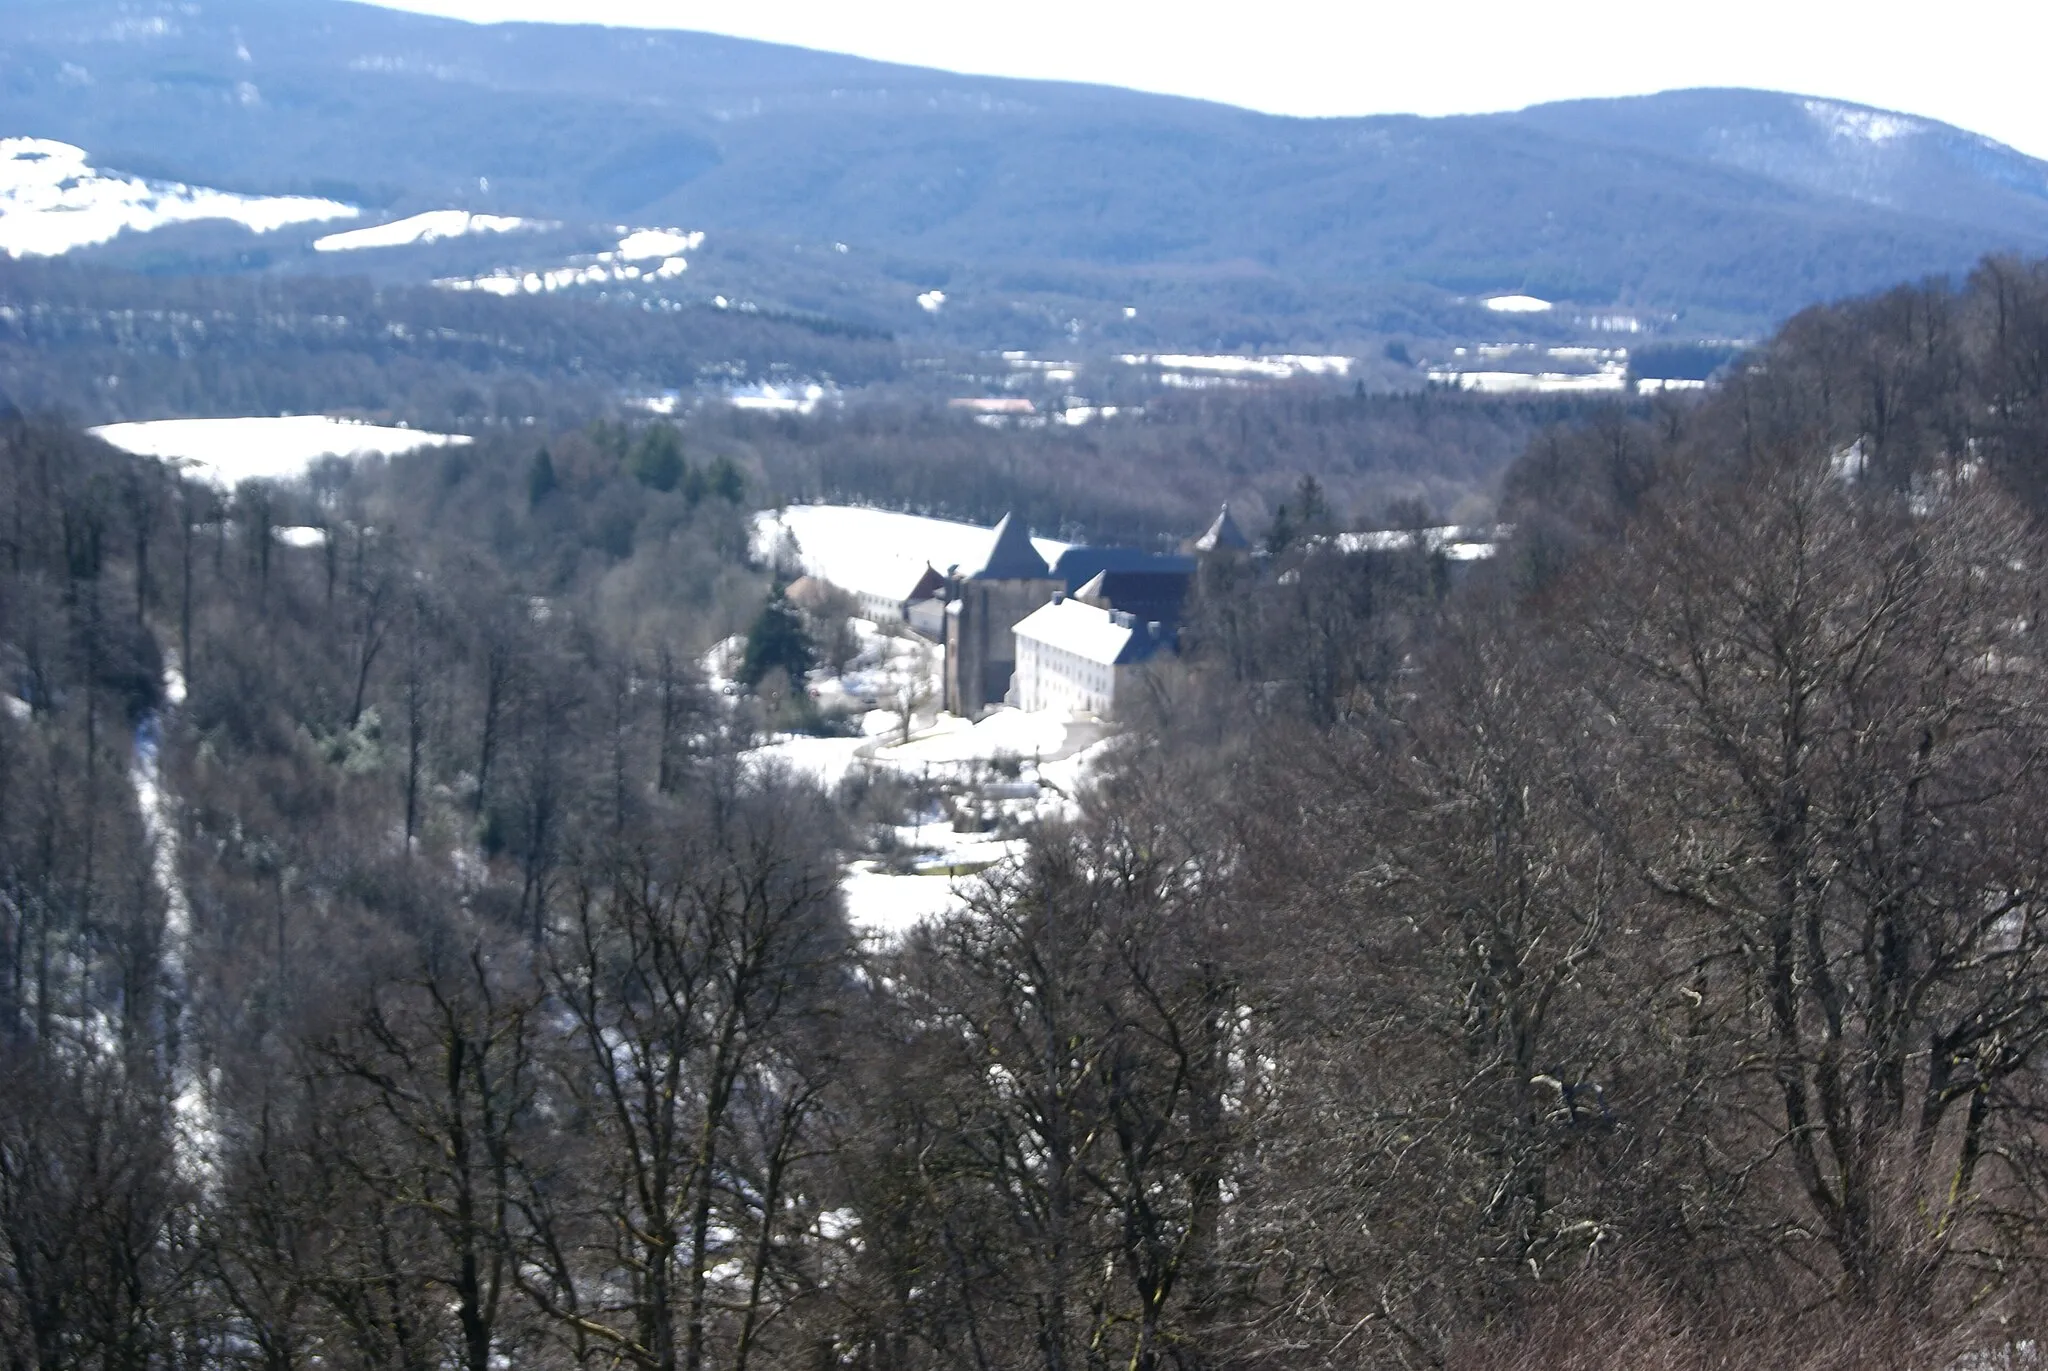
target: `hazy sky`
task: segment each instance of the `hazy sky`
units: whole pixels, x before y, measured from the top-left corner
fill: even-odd
[[[379,0],[389,6],[479,21],[524,19],[698,29],[967,72],[1097,82],[1207,98],[1274,112],[1315,115],[1411,112],[1434,114],[1514,108],[1545,100],[1707,85],[1744,85],[1822,95],[1937,117],[2048,158],[2048,5],[2039,0],[1702,0],[1687,5],[1509,0],[1300,3],[1296,0],[1243,0],[1231,5],[1158,3],[1154,0],[1041,0],[1029,5],[933,0]]]

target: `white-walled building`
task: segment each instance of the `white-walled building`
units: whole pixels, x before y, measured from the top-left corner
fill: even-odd
[[[1061,594],[1019,622],[1015,629],[1016,659],[1011,702],[1025,711],[1071,711],[1115,718],[1120,700],[1128,703],[1133,676],[1170,644],[1162,625],[1138,621],[1134,616]]]

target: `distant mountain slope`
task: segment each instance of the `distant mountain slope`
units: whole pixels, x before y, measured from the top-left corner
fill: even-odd
[[[1986,138],[1941,123],[1848,103],[1748,90],[1702,89],[1670,92],[1630,100],[1580,101],[1539,106],[1504,118],[1522,126],[1575,139],[1645,150],[1749,171],[1791,186],[1947,222],[2035,235],[2048,220],[2048,165]]]
[[[1415,321],[1414,290],[1441,301],[1501,290],[1759,327],[1807,302],[1966,266],[1987,249],[2048,250],[2048,166],[1945,125],[1799,97],[1744,91],[1691,91],[1637,100],[1578,102],[1483,118],[1298,120],[1113,89],[968,77],[700,34],[525,25],[479,27],[330,0],[0,0],[0,131],[76,142],[104,166],[240,191],[328,195],[396,215],[440,208],[691,227],[852,245],[919,290],[961,280],[994,297],[1170,295],[1190,318],[1299,315],[1328,332]]]

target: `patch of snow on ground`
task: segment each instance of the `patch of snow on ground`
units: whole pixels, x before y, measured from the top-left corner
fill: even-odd
[[[125,231],[147,232],[170,224],[206,220],[233,221],[256,233],[268,233],[292,225],[358,217],[360,210],[336,201],[306,197],[251,197],[176,183],[152,182],[108,174],[91,167],[84,149],[51,140],[21,137],[0,139],[0,249],[12,257],[55,256],[110,241]]]
[[[1612,393],[1624,391],[1627,387],[1625,369],[1581,374],[1547,372],[1465,371],[1433,370],[1428,373],[1430,381],[1454,385],[1460,389],[1489,394],[1540,393]]]
[[[1801,103],[1806,112],[1834,136],[1876,144],[1880,144],[1923,131],[1926,126],[1918,121],[1888,112],[1847,106],[1823,100],[1810,99]]]
[[[935,727],[907,744],[877,749],[875,759],[899,766],[955,766],[1007,758],[1024,759],[1050,758],[1066,754],[1071,720],[1066,714],[1029,712],[1004,708],[993,711],[976,724],[952,715],[943,716]]]
[[[1054,809],[1071,812],[1072,802],[1119,740],[1118,736],[1113,734],[1098,740],[1062,759],[1040,763],[1037,771],[1040,782],[1056,793]]]
[[[682,253],[697,250],[705,240],[705,233],[666,229],[620,230],[623,235],[615,250],[573,259],[566,265],[544,269],[506,268],[475,277],[441,279],[434,283],[445,290],[481,292],[505,297],[556,292],[577,287],[672,280],[686,274],[689,263]]]
[[[1418,544],[1432,552],[1441,553],[1451,561],[1478,561],[1490,558],[1495,554],[1498,542],[1508,536],[1509,526],[1502,525],[1477,538],[1459,525],[1413,530],[1390,530],[1337,534],[1336,543],[1344,552],[1391,551],[1413,548]]]
[[[865,737],[819,737],[789,735],[750,750],[746,755],[753,764],[764,767],[781,766],[829,791],[834,790],[859,761],[863,749],[870,745]]]
[[[1549,311],[1554,307],[1552,302],[1525,294],[1509,294],[1487,298],[1483,303],[1488,310],[1501,313],[1540,313]]]
[[[458,292],[478,292],[506,297],[528,294],[553,293],[575,287],[674,279],[688,270],[688,261],[679,257],[668,258],[655,268],[647,269],[613,260],[615,254],[603,254],[594,261],[539,271],[502,270],[471,278],[443,278],[433,282],[437,287]]]
[[[928,313],[936,314],[942,309],[948,298],[943,291],[933,290],[920,294],[917,298],[918,305]]]
[[[92,434],[134,455],[190,461],[195,475],[229,486],[250,479],[288,479],[300,475],[320,456],[396,455],[427,447],[470,444],[472,438],[409,429],[382,427],[318,415],[301,416],[171,420],[114,424],[91,429]]]
[[[181,847],[176,798],[166,791],[161,772],[162,717],[152,711],[137,729],[130,778],[151,854],[151,876],[164,898],[165,915],[162,936],[162,969],[174,997],[181,1002],[185,997],[192,913],[180,868]],[[215,1177],[219,1150],[219,1129],[205,1083],[188,1059],[173,1063],[174,1111],[178,1126],[177,1157],[186,1178],[205,1185]],[[173,709],[185,700],[185,681],[175,653],[167,652],[163,680],[163,696]]]
[[[1155,366],[1167,372],[1199,372],[1232,377],[1254,377],[1281,380],[1291,379],[1297,375],[1347,376],[1355,360],[1346,356],[1282,354],[1253,357],[1226,354],[1212,355],[1184,354],[1124,354],[1120,360],[1131,366]]]
[[[687,232],[677,229],[643,229],[628,234],[619,241],[616,252],[618,259],[631,262],[659,259],[677,258],[701,248],[707,236],[701,231]]]
[[[727,398],[733,408],[748,411],[810,415],[829,397],[837,393],[820,384],[764,384],[736,387],[729,392]]]
[[[898,875],[883,871],[875,862],[858,862],[846,874],[840,887],[849,923],[858,932],[873,940],[886,942],[898,939],[920,923],[950,915],[967,907],[975,877],[957,878],[938,876]]]
[[[502,233],[555,227],[545,222],[513,217],[476,214],[459,210],[445,210],[424,213],[386,224],[329,235],[315,241],[313,248],[321,253],[420,245],[482,233]]]

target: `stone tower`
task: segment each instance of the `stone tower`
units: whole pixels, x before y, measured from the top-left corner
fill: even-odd
[[[1027,526],[1009,514],[997,524],[988,556],[978,569],[955,568],[949,579],[945,640],[946,648],[944,708],[965,718],[977,718],[991,706],[1006,701],[1016,663],[1015,625],[1065,588],[1033,545]]]

